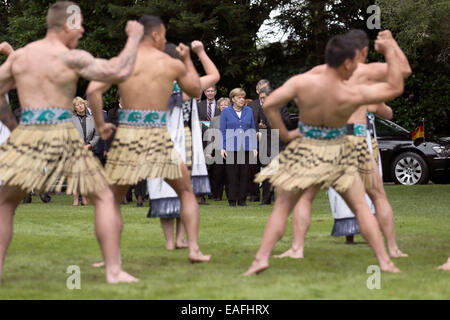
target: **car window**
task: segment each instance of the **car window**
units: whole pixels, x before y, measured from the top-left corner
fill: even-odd
[[[402,127],[388,120],[386,120],[376,117],[375,126],[376,124],[376,132],[378,136],[385,136],[404,137],[410,137],[410,132],[405,129]]]

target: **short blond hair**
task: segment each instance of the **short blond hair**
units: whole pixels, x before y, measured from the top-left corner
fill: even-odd
[[[229,95],[231,100],[236,96],[244,95],[243,96],[245,97],[246,96],[246,92],[241,88],[236,88],[232,90],[231,91]]]
[[[86,109],[86,112],[88,107],[88,102],[82,98],[80,97],[76,97],[73,99],[72,106],[74,112],[75,110],[75,104],[76,106],[77,102],[81,102],[85,105]]]
[[[226,97],[224,97],[220,98],[217,102],[217,106],[221,107],[220,106],[223,101],[225,101],[226,102],[228,106],[232,104],[231,103],[230,99]]]
[[[48,10],[46,19],[47,25],[47,30],[55,30],[63,28],[70,16],[72,16],[73,12],[68,12],[68,8],[71,6],[75,6],[79,7],[77,4],[71,1],[58,1],[51,6]]]

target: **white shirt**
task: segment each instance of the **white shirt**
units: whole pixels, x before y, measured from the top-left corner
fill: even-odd
[[[242,111],[238,112],[236,110],[236,114],[237,114],[240,119],[241,117]]]

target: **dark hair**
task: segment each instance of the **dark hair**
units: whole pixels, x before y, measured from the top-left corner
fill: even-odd
[[[159,28],[164,24],[162,20],[159,17],[151,15],[147,15],[142,17],[139,21],[144,27],[144,37],[149,36],[150,36],[153,31]]]
[[[166,43],[165,47],[164,52],[170,56],[175,59],[180,59],[179,53],[178,53],[176,49],[178,47],[175,44],[171,43]]]
[[[264,93],[268,96],[272,93],[273,89],[269,86],[266,86],[264,87],[259,90],[259,94]]]
[[[348,32],[347,35],[357,41],[359,50],[362,50],[369,45],[369,40],[368,36],[366,32],[360,29],[353,29]]]
[[[325,61],[327,65],[333,68],[337,68],[347,59],[354,59],[358,45],[357,41],[347,35],[338,35],[331,38],[328,42],[326,46],[325,53]]]

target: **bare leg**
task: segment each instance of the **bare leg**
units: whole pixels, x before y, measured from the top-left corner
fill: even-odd
[[[175,180],[171,180],[167,179],[166,181],[177,193],[181,202],[181,218],[187,233],[189,250],[189,260],[192,262],[205,262],[210,260],[210,256],[201,254],[198,243],[199,229],[199,210],[197,200],[193,192],[191,184],[190,175],[184,162],[182,165],[182,177]]]
[[[280,258],[291,257],[289,258],[299,259],[304,257],[303,251],[307,232],[309,228],[311,221],[311,206],[316,194],[320,189],[317,185],[306,190],[302,195],[299,200],[294,209],[293,217],[292,221],[293,235],[292,245],[290,249],[280,255],[275,256],[276,258]]]
[[[449,257],[446,263],[441,266],[440,265],[437,269],[441,270],[450,271],[450,257]]]
[[[79,204],[79,194],[78,192],[74,194],[74,200],[72,205],[74,206],[78,206]]]
[[[165,246],[167,250],[173,250],[175,249],[174,238],[174,218],[160,218],[161,225],[162,227],[166,242]]]
[[[109,188],[90,196],[95,207],[95,230],[102,252],[105,264],[106,274],[106,279],[107,283],[134,282],[139,281],[121,269],[121,263],[120,242],[123,225],[122,217],[120,211],[120,203],[127,189],[121,186],[115,186],[112,190]]]
[[[373,187],[366,190],[366,191],[374,204],[376,213],[376,217],[380,225],[382,231],[386,239],[388,247],[389,255],[394,258],[401,257],[407,257],[408,255],[401,252],[397,245],[396,238],[394,222],[394,214],[391,206],[387,198],[383,185],[382,179],[380,175],[378,170],[374,170],[373,178],[374,182]],[[375,161],[372,158],[372,164],[373,168],[378,168]]]
[[[285,232],[288,217],[290,212],[294,207],[301,194],[287,191],[277,188],[277,196],[271,216],[269,218],[264,231],[260,247],[252,264],[248,270],[242,275],[247,276],[261,272],[268,268],[269,268],[269,258],[272,251],[277,242],[281,239]]]
[[[358,174],[351,188],[341,195],[349,206],[350,208],[355,214],[360,228],[361,234],[369,243],[372,248],[379,263],[380,269],[387,272],[400,272],[400,270],[396,268],[394,264],[390,259],[385,247],[377,221],[373,215],[372,215],[365,199],[364,190],[365,192],[364,186]]]
[[[176,221],[176,239],[175,248],[177,249],[181,249],[188,248],[188,244],[186,240],[185,239],[185,229],[183,224],[180,218],[177,218]]]
[[[13,232],[13,217],[14,211],[17,207],[21,201],[27,194],[26,192],[17,187],[2,186],[0,189],[0,282],[2,278],[2,274],[3,266],[7,250],[11,241]]]

